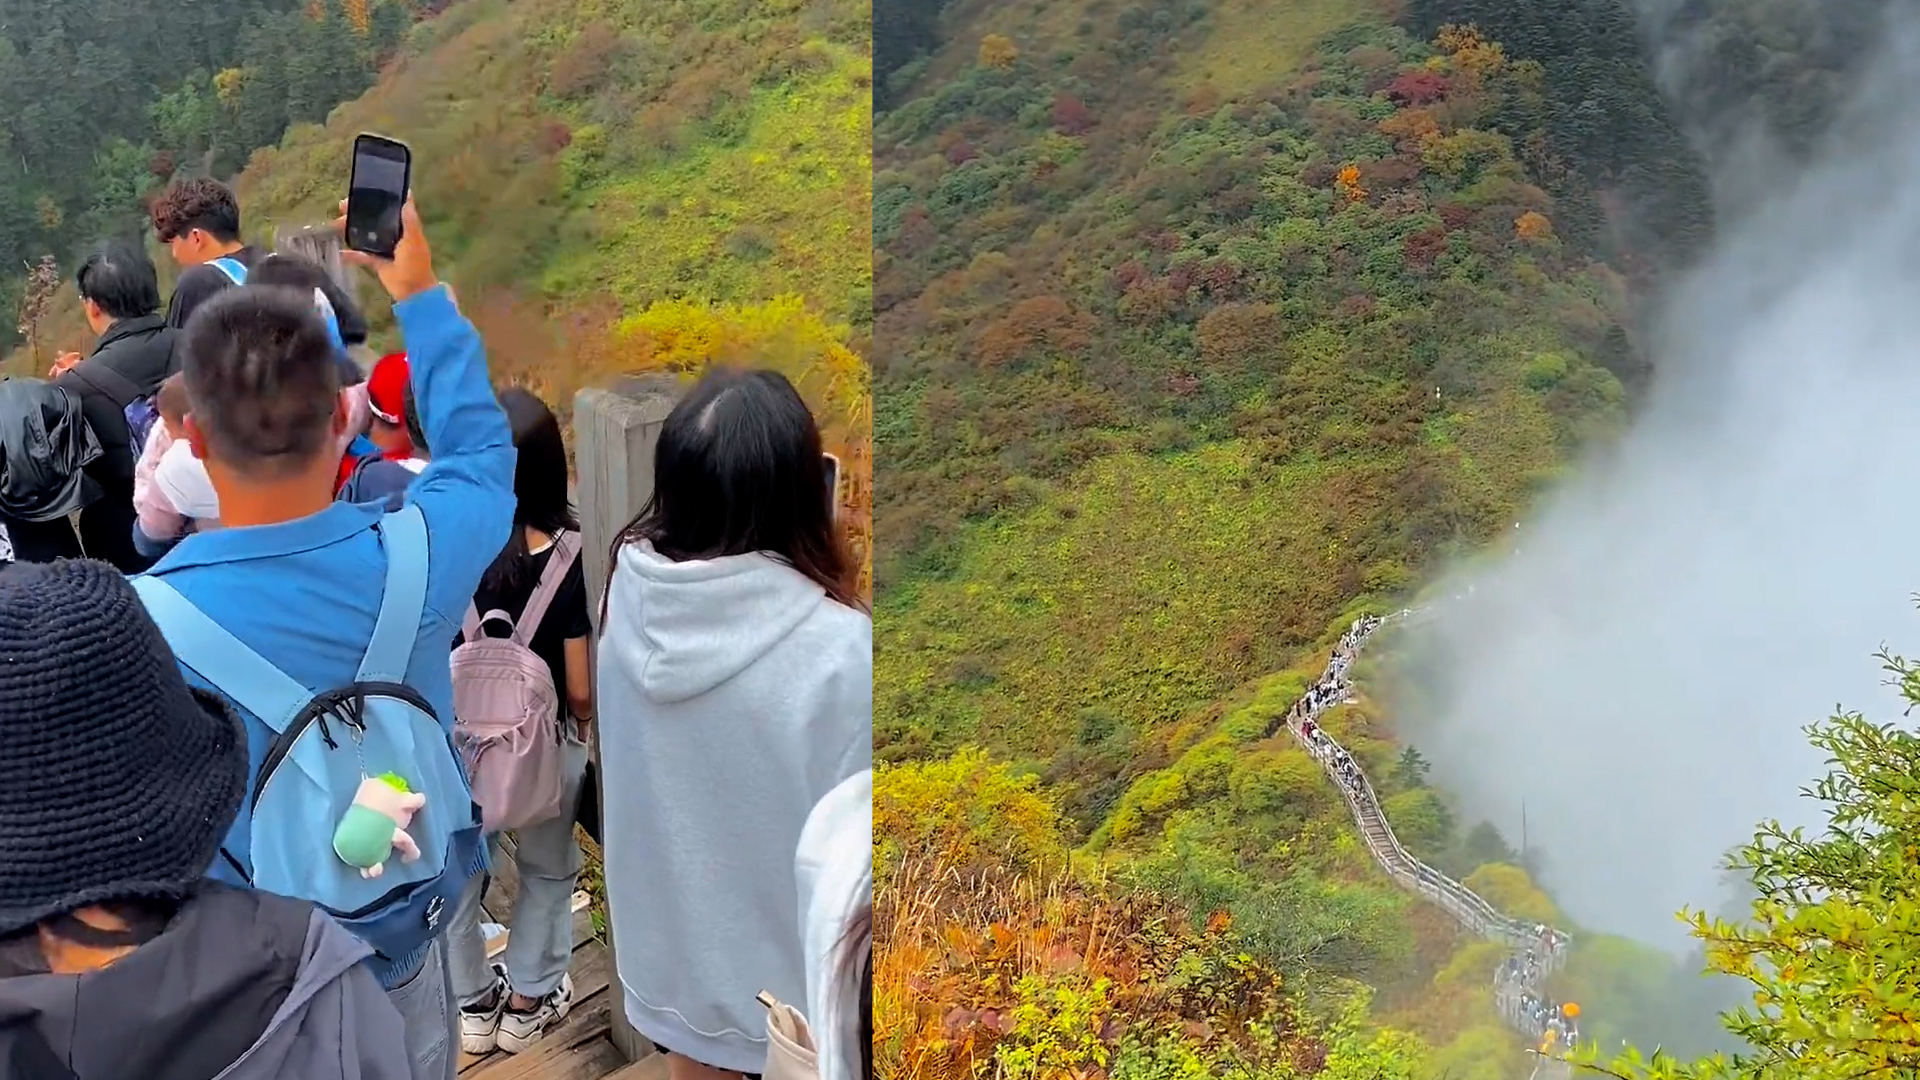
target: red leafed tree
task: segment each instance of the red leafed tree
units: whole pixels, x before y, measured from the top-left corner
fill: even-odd
[[[1087,105],[1075,95],[1060,91],[1054,98],[1051,116],[1054,127],[1063,134],[1076,136],[1086,133],[1094,124],[1094,117]]]
[[[1238,267],[1225,259],[1216,259],[1203,264],[1198,271],[1196,277],[1197,284],[1210,295],[1216,297],[1228,296],[1237,290],[1240,276]]]
[[[1430,267],[1447,246],[1447,230],[1440,225],[1409,235],[1404,243],[1404,258],[1409,266],[1424,268]]]
[[[1079,355],[1091,347],[1094,320],[1057,296],[1047,295],[1022,300],[1014,304],[1002,318],[988,325],[975,341],[974,356],[983,366],[998,367],[1041,353],[1069,356]]]
[[[1387,91],[1389,99],[1403,106],[1421,106],[1431,104],[1446,97],[1451,87],[1445,76],[1437,72],[1421,70],[1403,73],[1389,84]]]
[[[979,152],[966,139],[956,137],[947,147],[944,155],[949,164],[957,167],[980,156]]]
[[[1136,259],[1118,265],[1112,272],[1111,280],[1115,290],[1124,293],[1136,287],[1151,276],[1145,267]]]

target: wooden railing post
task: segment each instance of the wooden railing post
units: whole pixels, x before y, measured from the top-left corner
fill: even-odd
[[[654,453],[659,431],[681,392],[678,380],[671,375],[629,379],[610,390],[583,389],[575,398],[574,422],[583,559],[596,642],[599,636],[600,600],[611,572],[610,550],[618,533],[640,512],[652,494]],[[607,912],[608,946],[614,972],[610,990],[614,997],[611,1021],[611,1039],[628,1061],[640,1060],[654,1050],[646,1038],[633,1029],[627,1017],[615,950],[618,935],[610,904]],[[598,803],[605,815],[608,785],[605,770],[600,767],[600,734],[606,724],[622,722],[602,709],[594,726],[591,753],[596,765]]]

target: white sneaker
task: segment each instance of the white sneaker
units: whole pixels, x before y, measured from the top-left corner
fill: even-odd
[[[510,996],[503,967],[495,963],[491,969],[494,975],[491,1005],[460,1006],[459,1013],[462,1052],[483,1056],[493,1051],[497,1043],[497,1033]]]
[[[570,1011],[574,994],[574,988],[570,975],[564,975],[559,986],[539,1001],[531,1011],[521,1012],[507,1007],[500,1015],[497,1032],[497,1045],[500,1050],[512,1054],[524,1052],[536,1042],[547,1029],[564,1019]]]

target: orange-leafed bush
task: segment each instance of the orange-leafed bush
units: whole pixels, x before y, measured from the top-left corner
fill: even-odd
[[[1357,202],[1366,199],[1367,193],[1361,182],[1361,171],[1357,165],[1349,164],[1339,170],[1335,181],[1337,189],[1348,200]]]
[[[1219,1072],[1225,1064],[1275,1067],[1275,1075],[1312,1075],[1324,1059],[1324,1046],[1300,1029],[1284,998],[1278,975],[1233,946],[1230,919],[1220,912],[1197,929],[1187,913],[1148,893],[1125,891],[1069,870],[1059,836],[1059,811],[1029,778],[1016,778],[977,750],[967,750],[946,761],[879,768],[875,788],[877,958],[874,1049],[878,1074],[904,1080],[966,1080],[985,1075],[1013,1078],[1103,1078],[1118,1059],[1176,1041],[1185,1059]]]
[[[1526,241],[1543,241],[1553,239],[1554,233],[1550,219],[1537,211],[1526,211],[1518,216],[1515,222],[1516,237]]]

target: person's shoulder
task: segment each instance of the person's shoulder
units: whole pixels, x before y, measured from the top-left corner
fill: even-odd
[[[304,950],[315,907],[311,902],[207,879],[201,882],[189,904],[208,925],[226,928],[227,932],[238,931],[256,939],[260,945],[275,952],[297,958]]]
[[[828,598],[821,603],[802,625],[804,632],[818,642],[830,666],[842,670],[872,670],[873,625],[871,617],[865,612]]]
[[[226,272],[211,262],[207,262],[184,268],[175,280],[175,295],[185,291],[214,289],[234,284]]]

